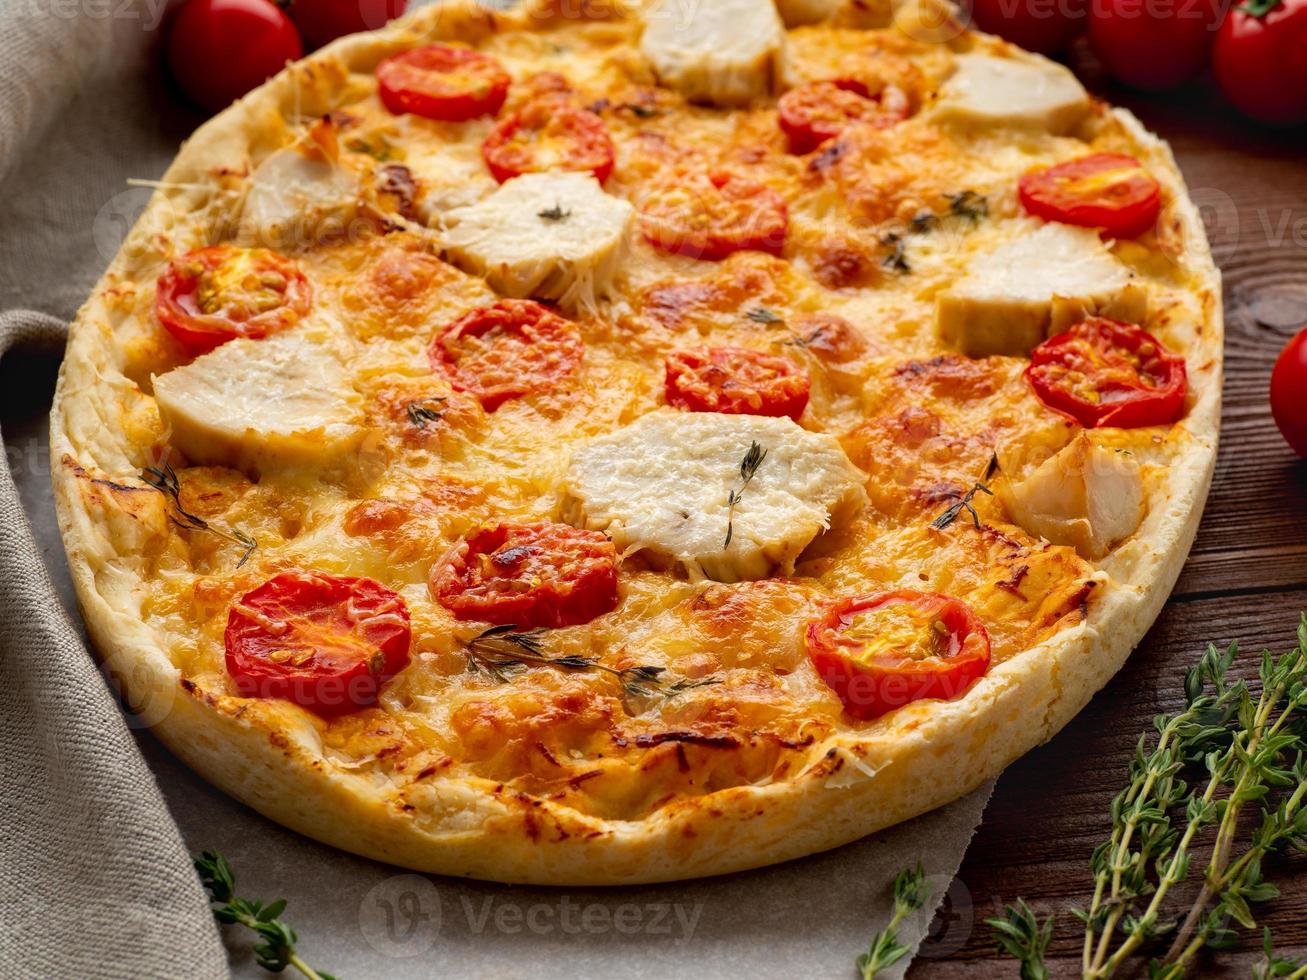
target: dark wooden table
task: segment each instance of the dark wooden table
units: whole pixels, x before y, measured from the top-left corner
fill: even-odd
[[[1089,902],[1089,854],[1110,832],[1109,803],[1121,787],[1136,740],[1157,712],[1175,710],[1182,702],[1182,672],[1210,642],[1240,641],[1247,661],[1267,646],[1280,652],[1290,647],[1300,612],[1307,609],[1307,463],[1298,462],[1282,441],[1270,415],[1267,393],[1272,364],[1288,338],[1307,323],[1307,126],[1290,133],[1262,130],[1225,107],[1210,86],[1200,84],[1180,95],[1144,96],[1110,86],[1082,56],[1076,66],[1095,92],[1129,108],[1171,144],[1203,215],[1224,279],[1226,311],[1226,379],[1220,454],[1212,491],[1191,557],[1164,612],[1118,676],[1056,737],[1003,774],[954,886],[910,975],[910,979],[1018,975],[1014,961],[1000,959],[983,921],[1020,895],[1041,913],[1057,912],[1059,929],[1050,951],[1053,976],[1078,977],[1082,931],[1068,910]],[[1307,954],[1307,856],[1298,855],[1273,865],[1284,894],[1258,918],[1273,928],[1278,948],[1300,959]],[[1203,976],[1245,976],[1260,954],[1260,937],[1203,962]]]

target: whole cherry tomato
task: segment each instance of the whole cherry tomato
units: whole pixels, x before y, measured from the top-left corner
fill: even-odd
[[[188,0],[176,15],[168,39],[168,57],[172,74],[188,97],[213,112],[224,108],[281,70],[288,61],[298,60],[304,54],[299,36],[291,20],[269,0]]]
[[[1095,51],[1112,77],[1130,86],[1148,91],[1161,91],[1176,87],[1193,78],[1206,66],[1220,12],[1220,6],[1208,0],[1095,0],[1090,6],[1089,35]]]
[[[1049,0],[1043,4],[1035,0],[971,0],[970,4],[973,23],[980,29],[1002,37],[1028,50],[1048,54],[1063,50],[1086,28],[1087,0]]]
[[[1307,389],[1307,330],[1303,330],[1289,342],[1277,360],[1271,379],[1271,405],[1274,418],[1285,439],[1299,456],[1307,458],[1307,397],[1303,397]]]
[[[1252,0],[1230,11],[1217,33],[1213,51],[1213,67],[1218,83],[1229,100],[1246,115],[1270,124],[1289,125],[1307,121],[1307,0]]]
[[[390,20],[403,14],[408,0],[295,0],[288,11],[308,47],[316,48],[345,35],[379,28]]]

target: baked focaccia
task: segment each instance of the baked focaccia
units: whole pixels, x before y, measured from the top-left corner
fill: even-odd
[[[343,848],[415,869],[529,883],[621,883],[686,878],[763,865],[838,845],[957,798],[1057,731],[1118,668],[1163,604],[1192,540],[1212,472],[1221,393],[1220,281],[1171,153],[1126,113],[1090,98],[1065,68],[939,18],[867,4],[749,1],[621,6],[553,1],[503,14],[455,1],[334,44],[286,70],[195,133],[73,326],[52,418],[54,479],[64,540],[90,634],[131,701],[171,749],[213,782],[278,821]]]

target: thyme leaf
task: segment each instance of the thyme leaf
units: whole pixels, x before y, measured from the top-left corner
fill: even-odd
[[[784,318],[769,309],[759,306],[751,309],[746,312],[745,316],[753,322],[765,325],[777,325],[785,322]]]
[[[444,409],[439,406],[447,400],[443,397],[436,397],[431,399],[419,400],[408,403],[405,408],[406,414],[410,423],[421,430],[425,430],[428,424],[433,423],[443,417]]]
[[[903,236],[895,232],[890,232],[882,237],[881,244],[887,247],[889,251],[882,259],[882,266],[901,274],[910,274],[912,270],[906,254],[906,243]]]
[[[715,675],[699,679],[665,677],[667,668],[649,665],[615,668],[601,663],[598,658],[572,655],[564,656],[549,656],[541,641],[547,631],[539,629],[520,632],[515,624],[493,626],[466,643],[469,672],[483,673],[500,683],[507,683],[514,674],[530,666],[541,666],[574,671],[595,671],[609,674],[616,678],[626,696],[634,698],[673,697],[688,690],[722,683]]]
[[[950,203],[950,214],[957,217],[963,218],[975,224],[988,215],[989,211],[988,201],[986,197],[968,189],[954,194],[944,194],[945,199]]]
[[[729,491],[728,498],[728,524],[723,549],[729,548],[733,538],[733,520],[736,507],[742,501],[744,492],[749,486],[759,467],[766,457],[768,451],[754,441],[743,458],[739,467],[740,488]]]
[[[992,918],[984,921],[989,925],[1000,951],[1020,961],[1020,980],[1048,980],[1049,973],[1045,963],[1047,948],[1051,941],[1055,920],[1051,914],[1041,923],[1023,899],[1019,899],[1016,904],[1006,906],[1004,918]]]
[[[212,912],[218,923],[240,925],[253,931],[261,940],[253,949],[258,965],[269,972],[279,973],[292,966],[308,980],[336,980],[331,974],[311,968],[297,953],[298,938],[294,929],[279,918],[287,905],[286,899],[278,899],[269,903],[238,897],[235,893],[235,875],[226,859],[218,852],[206,850],[192,860],[203,886],[209,894]]]
[[[951,526],[964,511],[968,513],[977,529],[982,526],[973,502],[977,492],[993,496],[993,490],[987,485],[998,469],[997,457],[992,455],[982,480],[976,483],[952,505],[931,523],[931,527],[942,531]]]
[[[237,528],[225,529],[214,525],[202,518],[184,509],[180,499],[180,481],[173,467],[165,461],[159,467],[147,467],[142,471],[141,479],[164,496],[167,500],[169,508],[169,519],[175,526],[187,530],[207,531],[244,548],[235,568],[240,569],[249,559],[258,547],[257,541],[247,533]]]
[[[857,958],[856,965],[862,980],[873,980],[880,972],[889,968],[906,954],[907,950],[898,940],[897,931],[904,919],[922,906],[928,896],[925,887],[925,876],[922,864],[919,860],[916,867],[900,871],[893,883],[893,911],[886,928],[874,934],[868,950]]]
[[[556,223],[564,221],[572,215],[571,209],[564,210],[559,202],[557,202],[550,208],[537,212],[537,216],[543,221],[547,223]]]

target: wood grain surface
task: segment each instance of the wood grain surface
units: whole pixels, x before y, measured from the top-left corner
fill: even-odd
[[[1156,713],[1180,707],[1182,672],[1210,642],[1241,641],[1244,667],[1266,646],[1279,651],[1290,647],[1300,611],[1307,610],[1307,463],[1298,462],[1282,440],[1270,416],[1267,394],[1273,361],[1287,340],[1307,322],[1307,131],[1280,132],[1258,128],[1224,106],[1210,85],[1201,83],[1179,95],[1142,96],[1107,84],[1087,55],[1079,52],[1073,63],[1094,92],[1134,111],[1148,127],[1170,141],[1202,214],[1223,276],[1226,308],[1226,378],[1220,454],[1214,485],[1193,551],[1168,606],[1123,670],[1065,730],[1003,774],[966,859],[909,978],[1017,977],[1015,961],[1000,959],[983,921],[1020,895],[1042,914],[1057,912],[1058,927],[1049,962],[1054,977],[1078,977],[1082,931],[1068,910],[1088,904],[1090,853],[1110,832],[1109,804],[1122,787],[1134,744]],[[1271,925],[1282,953],[1307,956],[1307,856],[1297,855],[1270,866],[1284,896],[1264,907],[1258,921]],[[1232,951],[1202,961],[1203,976],[1243,978],[1260,958],[1260,936]]]

